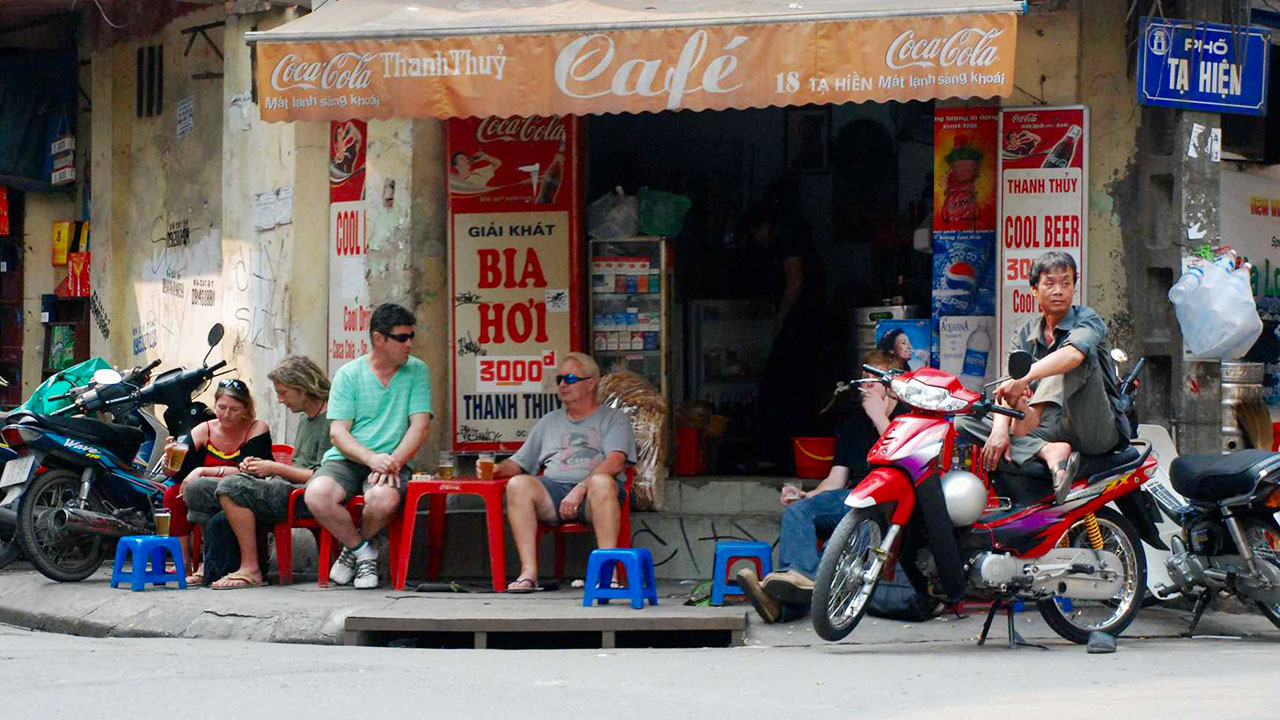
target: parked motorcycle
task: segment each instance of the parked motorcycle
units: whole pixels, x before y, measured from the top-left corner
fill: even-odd
[[[1139,442],[1104,456],[1085,457],[1074,485],[1062,505],[1054,502],[1051,476],[1041,463],[1029,463],[1022,469],[1006,464],[990,475],[981,468],[980,447],[966,440],[954,427],[955,416],[997,413],[1020,419],[1023,413],[996,405],[984,395],[964,388],[955,376],[929,367],[903,374],[863,366],[874,378],[849,383],[879,382],[886,386],[913,411],[894,420],[867,457],[872,469],[845,500],[850,509],[825,546],[811,599],[814,630],[829,642],[844,638],[856,627],[880,578],[889,576],[897,560],[919,590],[950,599],[992,603],[979,641],[984,642],[998,610],[1007,611],[1011,646],[1020,641],[1013,628],[1012,603],[1019,600],[1035,602],[1046,622],[1061,637],[1084,644],[1092,631],[1121,634],[1141,609],[1145,591],[1146,562],[1142,540],[1162,546],[1151,520],[1155,513],[1148,495],[1137,492],[1157,467],[1149,446]],[[1011,377],[1025,377],[1033,360],[1027,353],[1014,353],[1009,363]],[[1131,399],[1139,364],[1122,385],[1122,392]]]
[[[7,463],[0,483],[30,483],[18,506],[16,536],[26,557],[45,577],[66,583],[82,580],[97,570],[105,556],[107,537],[155,534],[154,511],[161,506],[166,478],[159,472],[165,434],[184,435],[210,415],[206,406],[192,401],[227,362],[207,365],[208,353],[201,367],[190,370],[172,368],[141,388],[118,376],[75,398],[74,405],[50,415],[26,413],[11,418],[1,434],[19,457]],[[222,340],[223,328],[219,323],[210,330],[208,341],[210,351]],[[144,408],[153,405],[166,405],[163,425]],[[88,417],[100,414],[112,416],[112,422]]]

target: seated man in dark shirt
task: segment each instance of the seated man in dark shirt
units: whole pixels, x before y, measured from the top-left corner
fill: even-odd
[[[850,509],[843,504],[851,489],[870,471],[866,456],[893,418],[910,410],[908,405],[901,403],[880,384],[862,385],[861,411],[855,410],[838,433],[834,464],[826,479],[811,491],[801,492],[798,498],[783,496],[784,512],[779,543],[779,568],[760,581],[753,570],[745,569],[737,572],[737,581],[761,617],[768,623],[791,620],[807,614],[816,573],[821,557],[817,544],[819,536],[828,537]],[[884,351],[869,352],[864,364],[887,370],[896,367],[894,359]]]

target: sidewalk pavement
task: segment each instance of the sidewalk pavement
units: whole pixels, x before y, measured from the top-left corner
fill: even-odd
[[[425,612],[457,613],[460,603],[474,604],[477,614],[528,617],[533,624],[552,604],[559,613],[574,608],[585,615],[595,612],[645,612],[617,606],[590,609],[581,607],[581,589],[570,588],[533,594],[393,592],[386,586],[373,591],[341,587],[320,588],[305,576],[294,585],[227,591],[152,587],[141,593],[109,588],[109,569],[79,583],[56,583],[45,578],[28,565],[21,563],[0,571],[0,622],[30,629],[93,637],[174,637],[340,645],[347,616],[398,609],[409,603]],[[950,615],[917,624],[867,616],[845,643],[876,645],[933,643],[972,644],[980,632],[984,616],[976,614],[960,619]],[[764,625],[747,604],[733,604],[723,608],[687,609],[707,613],[747,613],[749,620],[745,643],[753,648],[823,645],[807,618],[790,624]],[[1280,632],[1258,614],[1207,613],[1197,633],[1203,635],[1280,637]],[[1188,612],[1164,608],[1147,608],[1124,635],[1124,641],[1176,637],[1186,630]],[[1016,615],[1018,631],[1028,639],[1066,646],[1033,611]],[[659,584],[660,605],[678,607],[694,585],[667,581]],[[1006,639],[1003,616],[994,623],[990,642],[1000,647]]]

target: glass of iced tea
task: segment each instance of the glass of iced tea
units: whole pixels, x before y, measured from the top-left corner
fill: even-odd
[[[169,510],[159,510],[154,512],[154,517],[156,529],[156,535],[163,537],[168,537],[170,533],[170,522],[171,516]]]
[[[479,454],[477,461],[477,474],[480,480],[491,480],[494,478],[495,458],[495,454],[491,452],[483,452]]]
[[[438,463],[437,474],[438,478],[445,480],[452,479],[454,468],[454,457],[452,452],[444,451],[440,451]]]
[[[189,443],[184,440],[179,440],[169,444],[165,448],[165,469],[171,473],[176,473],[181,469],[186,456],[190,449]]]

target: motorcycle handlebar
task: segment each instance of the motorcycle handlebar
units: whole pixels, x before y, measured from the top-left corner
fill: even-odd
[[[1025,418],[1025,413],[993,404],[989,408],[991,412],[1003,415],[1020,420]]]

